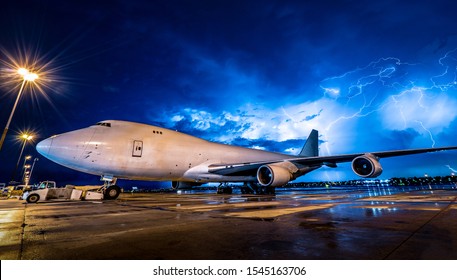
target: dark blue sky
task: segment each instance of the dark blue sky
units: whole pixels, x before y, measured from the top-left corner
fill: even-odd
[[[11,60],[23,61],[27,53],[31,60],[38,59],[41,64],[50,63],[43,70],[42,92],[27,90],[18,107],[0,157],[0,182],[8,181],[17,161],[21,146],[15,139],[17,132],[30,129],[37,133],[37,141],[55,134],[88,126],[101,120],[118,119],[160,125],[192,134],[209,140],[288,153],[297,153],[312,128],[318,129],[323,142],[320,147],[321,154],[332,154],[452,145],[457,145],[457,77],[457,22],[455,18],[456,4],[451,1],[136,1],[111,1],[107,4],[78,1],[18,1],[2,4],[0,15],[0,39],[2,70],[0,93],[0,126],[3,130],[17,94],[20,83],[11,79],[6,69]],[[457,153],[447,152],[382,160],[384,171],[382,178],[397,176],[448,175],[457,165]],[[54,179],[63,182],[97,182],[98,178],[69,170],[41,158],[34,171],[34,180]],[[322,169],[305,176],[301,180],[356,179],[347,163],[338,169]],[[33,146],[28,145],[25,154],[37,155]]]

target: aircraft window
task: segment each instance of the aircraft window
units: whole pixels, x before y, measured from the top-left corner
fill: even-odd
[[[96,125],[108,127],[111,127],[111,124],[109,123],[100,122],[96,124]]]

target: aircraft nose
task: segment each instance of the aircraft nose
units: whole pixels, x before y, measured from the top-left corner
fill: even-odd
[[[36,149],[40,154],[46,157],[50,156],[49,155],[50,150],[52,145],[53,139],[54,138],[48,138],[46,139],[41,141],[37,144]]]
[[[79,164],[84,151],[88,146],[96,137],[94,137],[96,130],[91,127],[60,134],[59,134],[43,140],[36,145],[36,150],[43,156],[50,160],[62,165],[68,166],[72,166],[76,164]]]

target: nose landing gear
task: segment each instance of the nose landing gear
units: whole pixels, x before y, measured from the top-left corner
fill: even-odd
[[[117,199],[120,194],[121,190],[116,184],[117,180],[115,177],[107,175],[101,175],[101,180],[105,182],[104,185],[103,189],[102,189],[105,201],[106,200],[112,200]]]
[[[111,186],[106,187],[104,191],[104,199],[107,200],[112,200],[117,199],[121,192],[119,187],[115,185],[111,185]]]

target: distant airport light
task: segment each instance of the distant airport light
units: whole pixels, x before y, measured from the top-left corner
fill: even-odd
[[[18,167],[19,167],[19,163],[22,157],[23,152],[27,142],[32,140],[33,139],[33,135],[26,133],[24,133],[18,138],[23,139],[23,143],[18,160],[15,168],[11,178],[13,178],[10,180],[15,180],[16,175]],[[24,166],[27,159],[27,155],[24,159],[24,164],[23,164]]]
[[[25,183],[27,187],[29,183],[32,175],[32,171],[33,172],[36,161],[40,160],[38,159],[40,158],[35,158],[34,160],[31,168],[30,171],[25,178]]]

